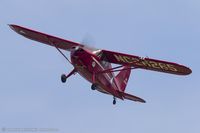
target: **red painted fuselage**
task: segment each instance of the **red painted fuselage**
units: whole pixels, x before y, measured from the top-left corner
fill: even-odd
[[[100,51],[96,50],[92,51],[88,50],[87,51],[81,48],[79,48],[79,49],[71,51],[71,61],[75,68],[78,73],[84,78],[93,84],[96,84],[96,90],[100,91],[100,92],[112,95],[115,97],[122,99],[123,99],[123,97],[120,93],[120,90],[116,83],[114,73],[110,72],[104,73],[99,73],[106,70],[112,68],[111,64],[110,63],[105,61],[102,61],[98,58],[97,53]]]

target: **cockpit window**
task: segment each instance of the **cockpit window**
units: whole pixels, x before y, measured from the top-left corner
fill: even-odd
[[[110,67],[109,66],[109,62],[103,60],[102,62],[101,60],[101,65],[105,67],[106,68]]]
[[[92,52],[94,54],[100,58],[102,54],[101,50],[96,50]]]
[[[81,48],[78,49],[79,52],[83,52],[84,50]]]

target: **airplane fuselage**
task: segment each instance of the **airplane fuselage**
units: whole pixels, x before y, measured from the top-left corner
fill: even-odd
[[[103,61],[103,62],[99,60],[98,56],[97,56],[91,51],[85,51],[84,49],[80,48],[76,50],[73,50],[71,53],[71,61],[75,68],[78,73],[84,78],[93,84],[96,84],[96,90],[100,91],[100,92],[112,95],[115,97],[122,99],[123,99],[122,95],[120,95],[119,90],[117,86],[117,84],[115,84],[115,78],[113,73],[112,72],[100,73],[103,71],[111,68],[111,64],[107,62]]]

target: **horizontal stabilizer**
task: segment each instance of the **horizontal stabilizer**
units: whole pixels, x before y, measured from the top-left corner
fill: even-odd
[[[127,93],[123,93],[122,91],[123,98],[126,99],[131,100],[137,102],[146,103],[146,101],[141,98],[138,97]]]

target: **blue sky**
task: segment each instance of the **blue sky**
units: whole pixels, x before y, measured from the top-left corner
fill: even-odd
[[[143,132],[153,133],[160,132],[165,133],[174,132],[189,133],[187,132],[199,133],[200,129],[200,108],[199,104],[200,98],[200,85],[199,81],[200,71],[199,55],[200,45],[200,0],[170,0],[166,1],[154,0],[116,0],[61,0],[57,1],[41,0],[1,0],[0,5],[0,35],[1,39],[0,52],[1,67],[0,71],[1,75],[0,94],[0,128],[56,128],[61,133],[67,132],[84,133],[96,132],[94,133],[111,132],[119,133],[124,132]],[[127,88],[127,92],[142,97],[148,102],[144,104],[135,103],[130,101],[122,101],[118,100],[116,106],[112,106],[112,97],[90,90],[90,84],[77,74],[68,79],[66,84],[60,83],[60,75],[63,73],[68,73],[72,68],[54,48],[29,40],[18,35],[11,30],[7,25],[11,23],[16,24],[74,41],[81,42],[85,36],[92,36],[92,41],[97,48],[112,50],[136,55],[143,56],[175,62],[189,66],[193,70],[193,74],[185,77],[141,70],[133,70]]]

